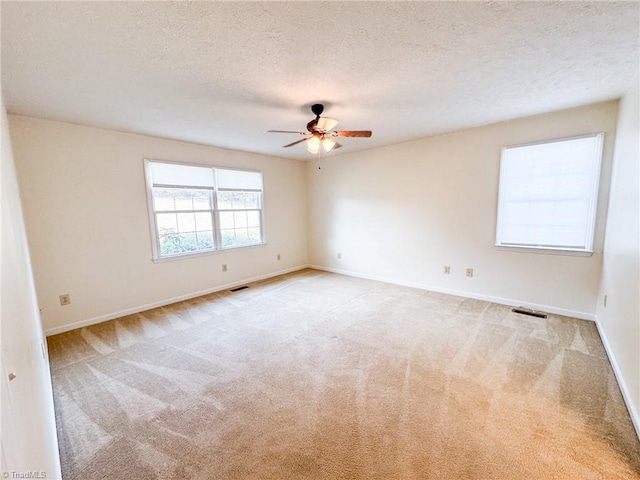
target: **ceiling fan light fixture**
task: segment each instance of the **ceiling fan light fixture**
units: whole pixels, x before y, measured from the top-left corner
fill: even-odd
[[[319,151],[320,143],[320,139],[316,136],[314,134],[307,142],[307,150],[311,153],[316,155]]]
[[[333,149],[336,144],[336,142],[331,139],[327,137],[324,137],[322,141],[322,145],[326,152],[328,153]]]

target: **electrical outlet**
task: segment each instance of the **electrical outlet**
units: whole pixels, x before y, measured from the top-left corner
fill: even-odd
[[[277,260],[280,261],[281,259],[281,255],[279,254],[277,254]]]
[[[227,264],[222,264],[222,270],[223,272],[227,272]]]
[[[466,276],[469,277],[473,277],[473,268],[467,268],[466,271]]]
[[[450,266],[444,266],[444,274],[450,274]]]
[[[608,295],[605,294],[604,297],[603,302],[605,308],[607,305]]]
[[[341,259],[341,254],[339,251],[337,254],[337,258],[340,259]]]
[[[60,305],[63,306],[69,305],[71,303],[69,294],[64,294],[59,296]]]

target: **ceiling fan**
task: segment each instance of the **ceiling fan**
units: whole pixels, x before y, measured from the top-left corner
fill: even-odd
[[[321,116],[325,106],[321,104],[313,104],[310,109],[317,117],[306,124],[307,132],[276,130],[268,130],[268,132],[275,133],[293,133],[305,136],[306,137],[283,146],[284,149],[306,141],[308,151],[313,154],[319,153],[321,144],[327,153],[333,149],[340,148],[342,145],[336,142],[332,137],[371,137],[372,133],[370,130],[360,130],[356,131],[350,130],[331,131],[339,123],[337,120]]]

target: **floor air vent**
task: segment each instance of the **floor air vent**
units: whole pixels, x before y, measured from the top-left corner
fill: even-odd
[[[514,308],[513,307],[512,312],[540,318],[547,318],[547,314],[545,313],[539,312],[532,310],[519,307],[521,308]]]
[[[248,286],[241,286],[237,287],[229,290],[232,292],[234,292],[249,288]]]

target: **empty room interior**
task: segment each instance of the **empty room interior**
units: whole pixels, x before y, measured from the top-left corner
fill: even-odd
[[[1,468],[3,478],[94,479],[581,479],[640,479],[640,4],[636,2],[32,2],[0,2],[2,103]]]

